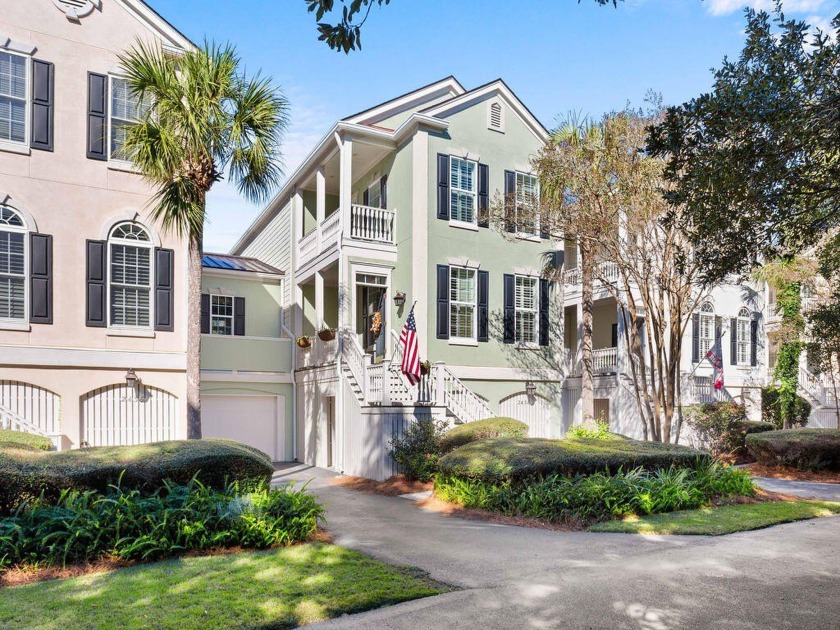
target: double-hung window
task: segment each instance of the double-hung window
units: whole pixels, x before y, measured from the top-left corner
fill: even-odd
[[[539,287],[538,277],[516,276],[515,280],[515,343],[525,345],[534,345],[538,343],[538,323],[539,303],[538,299]]]
[[[127,161],[127,157],[124,149],[128,128],[142,118],[148,110],[148,103],[143,101],[138,95],[130,91],[127,79],[115,76],[110,76],[109,139],[109,156],[111,160]]]
[[[736,361],[739,366],[749,366],[751,363],[751,312],[746,308],[741,308],[736,321],[736,331],[733,332],[736,334]]]
[[[535,175],[518,172],[516,174],[516,223],[518,233],[530,236],[537,236],[539,232],[538,201],[538,181]]]
[[[26,322],[26,228],[21,216],[5,206],[0,206],[0,321],[13,322]]]
[[[369,207],[378,208],[382,208],[382,190],[381,181],[378,179],[367,188],[366,200],[367,199],[366,205]]]
[[[23,145],[28,143],[27,133],[28,111],[28,93],[29,57],[0,50],[0,142],[6,142]]]
[[[708,301],[702,305],[699,317],[699,356],[701,363],[715,342],[715,315],[713,306]]]
[[[477,162],[453,156],[450,160],[450,220],[458,222],[472,224],[476,224],[477,192]]]
[[[210,333],[216,335],[233,335],[234,309],[234,299],[232,296],[218,295],[213,294],[211,297],[211,311],[210,315],[211,321],[211,326]]]
[[[109,257],[110,325],[118,327],[141,328],[149,328],[151,324],[150,316],[151,312],[152,244],[148,232],[142,227],[134,223],[126,222],[118,225],[113,229],[109,238]]]
[[[476,340],[476,306],[477,302],[476,279],[476,270],[462,267],[450,267],[450,339]]]

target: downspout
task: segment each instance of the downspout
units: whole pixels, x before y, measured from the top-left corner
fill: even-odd
[[[285,325],[285,316],[284,314],[281,328],[289,337],[292,344],[292,363],[290,373],[292,388],[292,404],[293,408],[292,437],[292,442],[293,446],[292,453],[292,460],[297,461],[298,454],[297,449],[297,416],[298,412],[297,403],[297,394],[295,370],[298,349],[294,342],[295,338],[294,333]]]

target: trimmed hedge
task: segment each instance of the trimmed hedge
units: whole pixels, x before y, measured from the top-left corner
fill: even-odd
[[[761,406],[762,420],[773,425],[777,429],[782,429],[783,424],[779,402],[780,394],[780,389],[777,387],[766,387],[761,390]],[[796,394],[794,409],[794,416],[791,420],[791,426],[806,426],[808,422],[812,408],[811,404],[803,397]]]
[[[26,446],[41,450],[48,451],[54,450],[54,444],[50,439],[44,436],[32,434],[24,432],[5,429],[0,429],[0,448],[8,446],[19,445]]]
[[[803,470],[825,470],[840,471],[840,429],[788,429],[749,435],[746,440],[748,450],[759,463],[772,466],[776,465],[793,467]]]
[[[158,490],[165,480],[184,485],[195,477],[210,488],[223,488],[228,481],[250,481],[267,483],[273,472],[273,465],[269,457],[261,451],[235,441],[220,439],[205,439],[160,442],[134,446],[104,447],[56,452],[35,451],[16,448],[0,448],[0,478],[4,479],[0,491],[0,514],[13,512],[21,502],[39,497],[43,493],[45,500],[56,500],[64,489],[91,490],[105,493],[109,486],[120,482],[122,489]]]
[[[491,438],[504,437],[528,437],[528,427],[525,423],[511,418],[501,417],[495,417],[456,426],[447,432],[441,441],[441,451],[446,453],[472,442]]]
[[[612,473],[639,468],[650,470],[674,468],[692,468],[712,461],[709,455],[684,446],[638,441],[614,435],[611,439],[571,439],[559,440],[532,438],[497,438],[470,443],[447,454],[439,462],[439,469],[442,474],[458,477],[499,481],[557,474],[568,476],[606,472]]]

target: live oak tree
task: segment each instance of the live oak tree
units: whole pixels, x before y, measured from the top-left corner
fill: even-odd
[[[319,41],[324,41],[332,50],[343,51],[346,55],[352,50],[361,50],[361,29],[374,6],[390,5],[390,0],[338,0],[337,4],[334,0],[305,0],[309,12],[314,12],[316,19],[319,36]],[[323,22],[324,17],[340,8],[341,18],[337,23]],[[597,4],[617,6],[618,2],[624,0],[594,0]]]
[[[254,201],[264,200],[277,184],[281,175],[280,144],[288,119],[288,102],[269,79],[246,75],[233,47],[210,44],[175,56],[153,45],[139,43],[120,56],[120,63],[131,92],[148,105],[142,119],[127,129],[125,153],[156,191],[150,211],[165,229],[188,240],[187,372],[188,438],[201,438],[200,393],[200,339],[201,257],[206,213],[206,197],[213,185],[227,175],[245,197]]]
[[[763,262],[792,256],[808,249],[827,228],[840,222],[840,14],[834,21],[835,34],[810,34],[806,23],[786,19],[779,8],[772,14],[746,10],[746,43],[737,60],[726,59],[715,73],[712,90],[668,111],[663,121],[652,128],[648,150],[667,159],[668,198],[681,211],[674,217],[691,237],[707,278],[717,281],[734,272],[746,273]]]

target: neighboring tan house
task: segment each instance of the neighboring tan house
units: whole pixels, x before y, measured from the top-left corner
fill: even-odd
[[[184,240],[163,232],[149,216],[150,189],[119,155],[124,129],[136,116],[140,105],[129,93],[118,69],[118,54],[137,40],[156,42],[175,55],[193,45],[144,3],[137,0],[0,0],[0,421],[9,426],[51,435],[61,448],[185,437],[186,277],[187,252]]]

